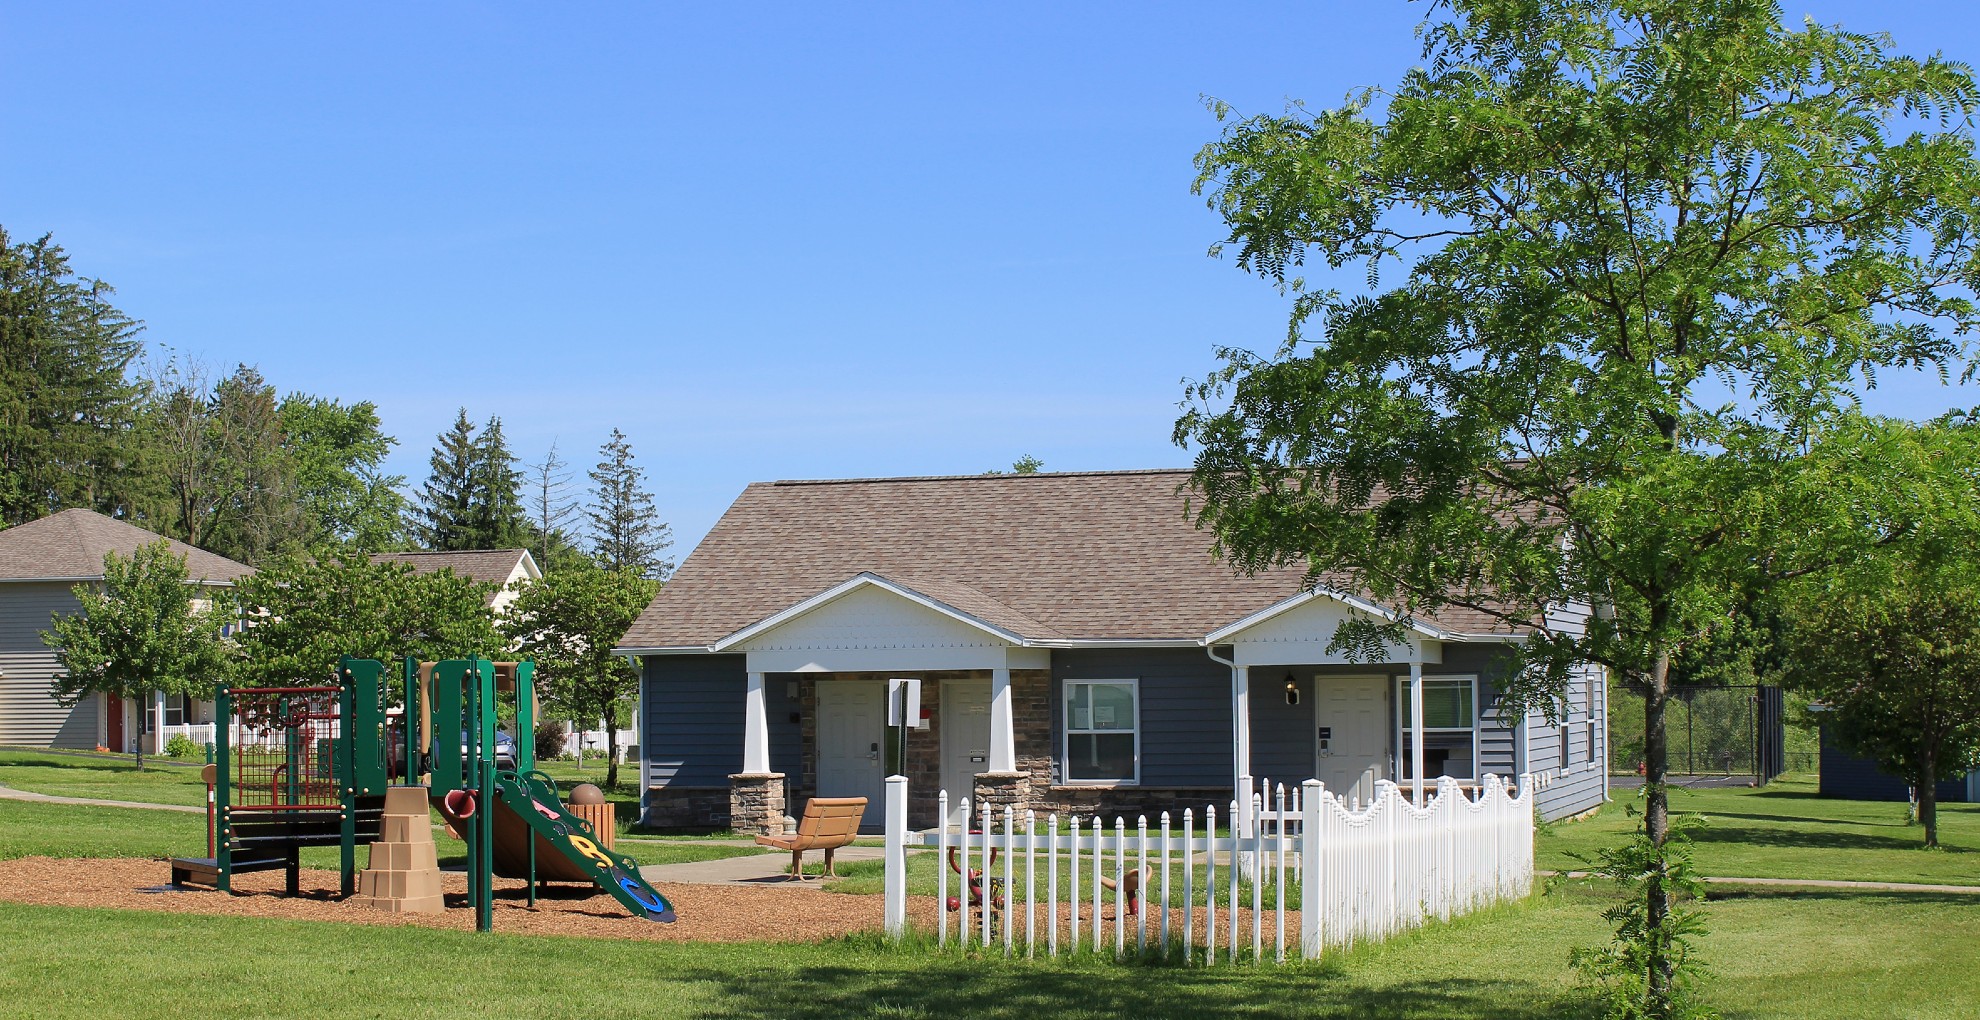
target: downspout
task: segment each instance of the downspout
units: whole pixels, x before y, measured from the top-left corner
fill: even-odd
[[[1249,838],[1254,832],[1249,746],[1249,685],[1246,677],[1244,703],[1240,705],[1237,698],[1239,670],[1243,669],[1232,659],[1219,657],[1211,644],[1204,644],[1207,657],[1230,668],[1232,680],[1234,800],[1238,809],[1238,817],[1231,820],[1234,837]],[[1234,864],[1248,881],[1255,879],[1257,863],[1254,854],[1248,851],[1234,854]]]

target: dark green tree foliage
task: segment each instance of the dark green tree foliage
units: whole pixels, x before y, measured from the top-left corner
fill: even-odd
[[[526,547],[530,535],[521,502],[521,477],[504,439],[499,418],[490,418],[478,436],[463,407],[452,427],[440,436],[430,459],[431,473],[422,490],[413,531],[427,549],[445,551]]]
[[[105,556],[103,586],[79,585],[74,589],[82,611],[53,619],[51,630],[42,632],[42,641],[54,649],[64,672],[52,684],[56,699],[71,706],[90,694],[103,693],[114,699],[134,698],[142,702],[159,693],[210,695],[213,684],[229,679],[229,658],[219,635],[229,615],[200,604],[207,593],[189,583],[185,562],[164,540],[139,548],[129,560],[112,551]]]
[[[482,548],[472,543],[472,525],[473,507],[477,501],[475,472],[477,457],[474,429],[465,409],[461,408],[452,427],[439,437],[430,457],[430,476],[421,489],[419,505],[415,509],[414,531],[424,548],[443,551]]]
[[[406,478],[382,473],[382,464],[397,440],[383,433],[376,406],[367,400],[350,404],[302,393],[286,395],[279,407],[284,446],[291,463],[294,490],[308,534],[303,540],[308,549],[348,546],[365,552],[399,547],[406,503],[399,490]]]
[[[491,416],[475,443],[475,487],[478,498],[470,517],[479,544],[470,548],[527,548],[530,531],[521,496],[522,476],[516,467],[517,459],[507,447],[500,418]]]
[[[599,564],[609,570],[626,571],[648,578],[665,577],[673,568],[672,560],[662,555],[671,544],[669,526],[660,520],[653,495],[644,488],[644,470],[636,466],[630,445],[622,431],[614,429],[609,440],[601,446],[602,461],[588,474],[594,484],[588,512],[594,543],[593,553]]]
[[[1238,567],[1302,563],[1316,582],[1364,589],[1408,618],[1460,606],[1516,626],[1541,625],[1509,704],[1555,709],[1575,661],[1600,663],[1645,697],[1645,833],[1655,862],[1668,834],[1665,716],[1673,657],[1726,620],[1745,593],[1784,577],[1823,570],[1915,525],[1933,478],[1899,430],[1855,413],[1855,395],[1879,370],[1899,366],[1958,373],[1969,364],[1980,173],[1969,128],[1977,91],[1966,66],[1891,53],[1888,40],[1819,26],[1784,29],[1776,5],[1746,1],[1452,0],[1424,28],[1425,60],[1393,89],[1359,94],[1337,109],[1243,119],[1199,155],[1200,178],[1240,264],[1295,295],[1287,343],[1271,358],[1231,349],[1175,429],[1178,442],[1198,445],[1195,513]],[[1656,864],[1642,890],[1642,1012],[1661,1017],[1677,1012],[1670,886]],[[1297,271],[1307,257],[1366,267],[1372,295],[1353,297],[1307,288]],[[1335,637],[1364,658],[1406,632],[1364,620]],[[1546,624],[1548,606],[1595,605],[1586,630]]]
[[[422,575],[401,563],[374,563],[362,553],[343,551],[315,560],[293,560],[274,565],[238,583],[232,597],[250,624],[239,633],[244,673],[251,682],[272,685],[321,679],[331,672],[342,654],[391,662],[409,655],[437,659],[477,654],[493,658],[505,648],[489,604],[494,585],[457,576],[447,569]]]
[[[549,703],[574,717],[583,728],[602,720],[608,735],[608,788],[617,785],[617,727],[624,721],[622,709],[638,692],[638,672],[624,659],[611,653],[614,646],[659,590],[660,584],[627,571],[604,570],[589,564],[546,575],[541,581],[516,584],[517,599],[511,604],[504,628],[520,644],[519,653],[536,661],[538,688]]]
[[[136,466],[128,450],[142,389],[126,377],[126,370],[141,351],[140,324],[109,304],[113,290],[103,282],[75,276],[65,252],[47,236],[17,244],[0,227],[0,528],[21,523],[71,506],[127,517]]]

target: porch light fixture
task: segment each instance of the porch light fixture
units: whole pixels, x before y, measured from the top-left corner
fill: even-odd
[[[1294,673],[1288,672],[1285,681],[1285,701],[1287,705],[1298,705],[1300,701],[1300,691]]]

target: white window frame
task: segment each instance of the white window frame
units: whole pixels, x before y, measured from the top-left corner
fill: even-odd
[[[1480,710],[1478,691],[1479,677],[1475,674],[1426,675],[1422,678],[1426,688],[1435,683],[1469,682],[1471,698],[1471,723],[1469,727],[1438,727],[1426,725],[1423,731],[1427,740],[1431,734],[1469,732],[1472,739],[1472,775],[1465,777],[1451,776],[1460,782],[1476,783],[1480,780],[1481,767]],[[1393,703],[1396,707],[1397,726],[1393,745],[1397,750],[1394,774],[1398,782],[1406,785],[1411,780],[1402,778],[1408,769],[1410,755],[1404,743],[1412,729],[1408,711],[1404,711],[1410,684],[1410,676],[1398,674]],[[1426,785],[1432,778],[1425,776]]]
[[[1138,786],[1140,782],[1140,734],[1143,720],[1139,698],[1139,681],[1134,678],[1080,678],[1062,680],[1059,695],[1062,715],[1061,728],[1060,785],[1104,787],[1113,786]],[[1118,735],[1123,732],[1131,732],[1133,740],[1133,776],[1126,779],[1076,779],[1071,776],[1072,753],[1070,749],[1071,737],[1075,735]],[[1127,686],[1132,699],[1135,723],[1132,730],[1082,728],[1075,730],[1067,703],[1070,699],[1070,689],[1077,685],[1104,685]]]

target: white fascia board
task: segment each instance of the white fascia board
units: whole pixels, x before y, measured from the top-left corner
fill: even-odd
[[[761,620],[719,640],[708,648],[713,652],[722,652],[863,587],[876,587],[1013,645],[1028,646],[1033,643],[1021,636],[913,590],[869,572],[864,572],[844,582]]]
[[[1086,648],[1197,648],[1203,643],[1193,638],[1163,639],[1043,639],[1028,643],[1033,646],[1047,648],[1077,649]]]
[[[1235,635],[1299,607],[1319,598],[1331,599],[1358,611],[1392,622],[1398,618],[1395,613],[1366,599],[1329,589],[1309,589],[1212,632],[1197,642],[1204,646],[1229,643]],[[1464,640],[1462,636],[1419,620],[1411,624],[1412,630],[1427,637],[1439,640]]]
[[[621,647],[612,648],[611,654],[629,659],[649,655],[674,654],[710,654],[713,650],[708,645],[690,646]]]

